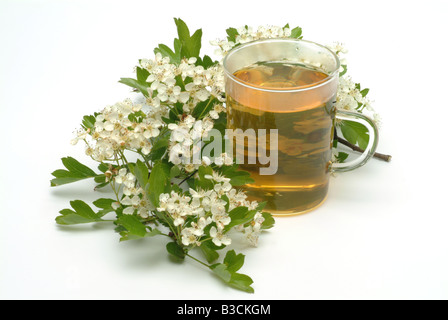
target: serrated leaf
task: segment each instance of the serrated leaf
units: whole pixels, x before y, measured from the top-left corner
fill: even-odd
[[[218,63],[218,61],[214,61],[207,55],[206,55],[202,58],[199,57],[197,60],[196,65],[200,65],[204,67],[206,69]]]
[[[335,157],[339,163],[342,163],[348,158],[349,154],[344,152],[338,152],[338,153]]]
[[[57,177],[59,178],[55,178],[50,181],[52,187],[58,186],[83,180],[86,179],[83,177]],[[53,172],[53,176],[55,173],[57,172]]]
[[[200,29],[196,30],[192,36],[190,36],[190,32],[187,25],[182,19],[174,18],[179,38],[181,54],[182,57],[190,58],[191,57],[199,57],[201,46],[202,30]]]
[[[235,42],[236,40],[236,38],[239,34],[236,28],[230,28],[226,29],[227,36],[228,34],[227,40],[231,42]]]
[[[179,18],[174,18],[175,23],[177,28],[177,32],[179,37],[179,39],[181,42],[186,40],[190,38],[190,33],[188,27],[184,21]]]
[[[248,276],[244,274],[236,273],[236,271],[240,269],[244,263],[244,255],[240,254],[237,255],[233,249],[227,253],[223,263],[218,263],[211,266],[210,265],[210,269],[220,278],[230,286],[235,288],[247,292],[251,293],[255,292],[251,285],[254,281]]]
[[[245,256],[242,254],[236,254],[234,250],[229,250],[231,251],[228,251],[225,257],[223,262],[227,265],[227,270],[232,273],[234,273],[240,269],[244,264]]]
[[[117,201],[113,199],[103,198],[102,198],[95,200],[93,203],[96,207],[102,209],[96,214],[101,217],[110,212],[114,211],[112,207],[112,204]]]
[[[254,293],[254,290],[252,286],[251,288],[251,284],[253,284],[253,280],[247,275],[238,273],[233,273],[230,280],[229,285],[237,289],[244,291],[248,293]]]
[[[188,46],[188,52],[190,57],[199,57],[201,46],[202,33],[202,29],[199,29],[195,31],[195,32],[191,37]]]
[[[52,174],[55,178],[50,181],[52,186],[57,186],[78,181],[89,178],[93,178],[98,176],[93,170],[82,164],[74,158],[70,157],[65,157],[67,158],[62,158],[63,165],[67,168],[67,170],[61,169],[55,170]]]
[[[81,164],[80,162],[75,159],[71,157],[66,157],[61,159],[64,165],[69,171],[77,174],[80,176],[89,177],[96,176],[96,173],[91,169],[85,165]]]
[[[87,115],[83,117],[82,123],[82,127],[87,130],[87,129],[91,129],[92,130],[96,121],[96,119],[94,115]]]
[[[84,202],[80,200],[75,200],[70,202],[70,204],[73,210],[69,209],[64,209],[60,211],[61,215],[55,218],[57,223],[63,225],[67,225],[87,223],[102,221],[101,216],[95,213],[91,208],[91,207]]]

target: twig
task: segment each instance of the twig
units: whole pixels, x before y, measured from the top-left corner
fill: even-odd
[[[178,184],[179,186],[186,181],[192,177],[198,170],[196,170],[193,172],[184,179]]]
[[[338,136],[334,137],[337,139],[338,143],[340,143],[350,148],[355,151],[362,153],[365,151],[357,146]],[[375,152],[373,156],[374,157],[382,160],[388,162],[390,162],[392,157],[391,155],[388,155],[380,153]]]

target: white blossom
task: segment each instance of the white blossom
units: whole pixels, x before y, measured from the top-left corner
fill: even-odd
[[[218,246],[225,245],[230,245],[231,243],[231,238],[230,238],[215,227],[213,225],[210,230],[210,235],[212,238],[213,243]]]

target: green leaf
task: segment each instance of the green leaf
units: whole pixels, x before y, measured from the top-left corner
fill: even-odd
[[[149,180],[149,172],[148,168],[145,163],[138,159],[135,166],[134,171],[134,173],[138,182],[142,188],[145,188]]]
[[[108,170],[109,170],[109,164],[104,163],[100,163],[98,167],[98,171],[99,170],[104,173]]]
[[[359,123],[352,121],[341,121],[340,128],[343,135],[349,142],[353,144],[357,144],[362,149],[366,149],[369,141],[369,137],[368,130],[365,126]]]
[[[360,92],[363,98],[364,97],[368,94],[368,93],[370,89],[366,88],[360,91]]]
[[[79,176],[90,177],[98,175],[93,171],[93,170],[82,164],[78,161],[75,159],[71,157],[65,157],[67,158],[62,158],[62,161],[65,167],[71,172],[78,174]]]
[[[252,285],[253,281],[250,277],[244,274],[237,273],[233,273],[230,280],[229,285],[237,289],[244,291],[248,293],[254,293],[254,290],[252,286],[251,288],[251,283]]]
[[[232,273],[234,273],[240,269],[243,266],[244,262],[245,256],[241,253],[237,255],[234,250],[229,250],[231,251],[228,251],[225,257],[223,262],[227,265],[227,270]]]
[[[302,34],[302,28],[298,27],[295,28],[291,30],[291,36],[289,37],[294,38],[301,38]]]
[[[227,194],[226,196],[225,194],[221,196],[221,199],[225,201],[226,203],[225,208],[227,212],[229,209],[230,204],[230,200],[227,196]]]
[[[265,207],[267,203],[267,201],[262,201],[264,202],[260,202],[257,207],[256,210],[258,211],[262,211]]]
[[[179,167],[175,165],[176,166],[173,166],[170,170],[170,178],[174,178],[180,175],[181,173],[181,171]]]
[[[347,65],[341,65],[342,69],[343,69],[339,74],[340,78],[341,77],[346,74],[347,70]]]
[[[226,256],[223,263],[218,263],[211,266],[210,265],[210,269],[220,278],[230,286],[235,288],[253,294],[254,290],[251,286],[253,280],[248,276],[244,274],[235,273],[240,269],[244,263],[244,255],[240,254],[237,255],[234,250],[232,250],[227,252]]]
[[[246,207],[242,206],[241,207],[237,207],[230,211],[229,214],[231,221],[228,225],[225,226],[224,231],[226,232],[235,226],[244,224],[251,221],[254,217],[257,211],[258,210],[254,210],[248,211],[250,210]]]
[[[162,54],[162,56],[167,57],[169,58],[171,63],[179,64],[181,60],[180,53],[180,51],[174,52],[167,46],[163,44],[159,44],[157,48],[154,49],[154,53],[158,53],[158,52]]]
[[[160,161],[155,163],[150,175],[149,182],[146,188],[150,200],[156,208],[159,206],[159,198],[161,194],[165,192],[170,183],[170,169],[171,169],[169,165]]]
[[[91,208],[91,207],[84,202],[80,200],[75,200],[70,202],[70,204],[73,210],[69,209],[64,209],[60,211],[61,215],[55,218],[57,223],[63,225],[69,225],[87,223],[102,221],[101,216],[95,213]]]
[[[138,217],[133,215],[123,214],[117,220],[117,224],[122,226],[127,230],[122,235],[125,239],[129,236],[133,236],[133,238],[140,238],[145,237],[145,236],[147,232],[146,226],[142,223]]]
[[[214,61],[207,55],[206,55],[202,58],[198,57],[196,64],[199,65],[203,66],[206,69],[218,63],[218,61]]]
[[[229,212],[229,215],[232,220],[243,219],[244,219],[249,211],[249,209],[248,208],[244,206],[240,206],[233,209]]]
[[[190,36],[190,32],[186,24],[182,19],[174,18],[179,38],[181,51],[181,56],[186,58],[195,57],[199,57],[201,46],[202,30],[200,29],[196,30],[192,36]]]
[[[190,33],[188,27],[184,21],[179,18],[174,18],[175,23],[177,27],[178,37],[179,35],[179,40],[182,42],[188,40],[190,37]]]
[[[50,181],[52,186],[57,186],[78,181],[81,180],[98,176],[93,170],[82,164],[74,158],[70,157],[65,157],[67,158],[62,158],[63,165],[65,166],[67,170],[59,169],[54,171],[52,174],[55,178]]]
[[[102,217],[103,216],[108,213],[114,211],[113,207],[112,209],[112,204],[117,201],[113,199],[103,198],[101,198],[96,200],[93,203],[96,207],[101,209],[103,209],[98,212],[98,216]]]
[[[176,38],[174,40],[174,51],[179,60],[179,63],[182,57],[181,54],[182,48],[182,44],[180,40]]]
[[[213,240],[209,240],[202,242],[199,248],[200,248],[206,259],[209,263],[211,263],[215,261],[219,258],[219,253],[216,251],[221,248],[219,247],[218,247],[211,241]]]
[[[204,101],[198,103],[195,107],[192,112],[192,116],[197,119],[201,119],[209,113],[214,106],[216,101],[215,97],[210,97],[210,98]]]
[[[217,263],[219,264],[215,264],[210,267],[213,272],[224,281],[228,283],[230,281],[232,274],[227,270],[227,266],[225,264]]]
[[[139,82],[138,80],[130,78],[121,78],[119,82],[136,89],[137,90],[147,97],[149,97],[149,93],[148,90],[149,84],[145,82]]]
[[[338,152],[338,153],[335,157],[339,163],[343,163],[348,157],[350,155],[344,152]]]
[[[236,40],[236,38],[239,34],[236,28],[229,28],[225,30],[227,31],[226,32],[228,36],[227,39],[228,41],[235,42]]]
[[[191,37],[189,43],[188,48],[187,48],[190,55],[190,57],[199,57],[201,46],[202,33],[202,29],[199,29],[195,31],[195,32]]]
[[[137,80],[138,82],[144,84],[146,81],[150,73],[149,72],[149,71],[143,68],[139,67],[138,66],[136,70]]]
[[[198,174],[199,178],[198,179],[194,179],[195,190],[200,190],[198,189],[206,190],[210,190],[214,188],[214,186],[213,182],[209,179],[205,178],[205,175],[211,175],[213,174],[213,170],[211,167],[207,166],[200,166],[198,169]]]
[[[185,257],[185,253],[183,249],[178,243],[174,242],[168,242],[166,246],[167,251],[174,257],[178,259],[183,260]]]
[[[236,163],[235,165],[229,166],[222,166],[220,170],[222,174],[228,178],[230,178],[230,184],[233,186],[241,186],[245,185],[249,183],[253,183],[255,181],[250,177],[250,173],[246,171],[242,170],[238,170],[238,166]]]
[[[96,121],[96,117],[93,115],[86,115],[85,117],[84,115],[82,122],[82,126],[85,130],[90,129],[92,130]]]
[[[273,227],[275,223],[275,221],[271,213],[267,212],[262,212],[262,217],[263,215],[264,220],[261,226],[261,229],[269,229]]]

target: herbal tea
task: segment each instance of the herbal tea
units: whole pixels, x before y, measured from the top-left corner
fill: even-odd
[[[328,75],[321,71],[299,64],[280,62],[260,62],[232,73],[235,77],[250,86],[233,87],[227,96],[228,127],[232,129],[253,130],[265,129],[268,134],[270,129],[278,129],[278,143],[277,150],[271,149],[269,142],[263,152],[278,152],[278,171],[272,175],[260,175],[259,168],[267,165],[259,163],[249,165],[246,161],[240,166],[244,170],[249,171],[255,183],[243,186],[252,200],[267,201],[265,209],[275,214],[292,214],[309,210],[324,201],[328,188],[334,118],[334,95],[328,96],[317,90],[310,90],[306,97],[293,90],[316,86],[327,79]],[[248,158],[250,148],[245,140],[244,145],[244,156]],[[253,90],[256,86],[261,90]],[[280,96],[278,91],[284,91]]]

